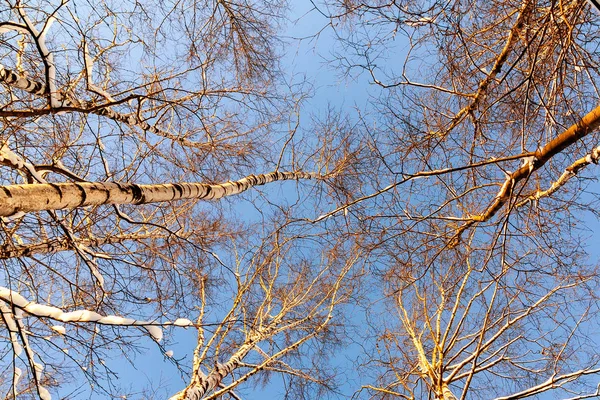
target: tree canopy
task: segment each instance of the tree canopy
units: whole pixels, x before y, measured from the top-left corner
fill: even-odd
[[[324,0],[307,2],[275,0],[132,1],[8,0],[0,5],[0,353],[0,392],[6,399],[99,398],[244,399],[274,392],[280,398],[473,399],[592,398],[600,395],[600,353],[597,242],[599,191],[596,177],[600,155],[600,10],[584,0],[450,1]],[[360,84],[364,101],[316,106],[323,92],[344,84]],[[321,89],[295,65],[310,58],[335,82]],[[176,369],[181,380],[164,384],[143,377],[146,369]],[[291,37],[289,27],[309,21],[309,29]],[[157,365],[142,365],[139,354],[153,354]],[[173,351],[181,341],[188,344],[188,355]]]

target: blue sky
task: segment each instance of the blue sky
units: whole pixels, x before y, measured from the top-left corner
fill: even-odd
[[[328,24],[328,20],[319,13],[314,11],[309,1],[295,0],[291,3],[290,21],[284,34],[287,44],[282,68],[291,82],[298,82],[305,79],[312,88],[312,96],[305,102],[300,114],[301,128],[309,124],[312,115],[321,116],[330,107],[348,112],[352,118],[357,116],[352,113],[355,106],[361,109],[368,109],[369,95],[375,88],[363,77],[356,79],[341,76],[326,62],[334,57],[333,50],[337,50],[333,30]],[[116,354],[114,359],[105,361],[119,376],[119,383],[125,390],[129,387],[158,389],[157,395],[161,396],[171,395],[185,386],[189,380],[187,376],[182,380],[181,375],[171,360],[164,356],[158,346],[149,339],[139,342],[148,350],[139,354],[131,354],[132,364]],[[191,366],[191,356],[196,343],[196,330],[178,328],[165,330],[165,350],[173,350],[175,359],[181,360],[183,365]],[[273,374],[273,379],[264,389],[259,387],[254,391],[247,389],[240,392],[245,400],[253,400],[282,397],[285,390],[280,376]],[[345,364],[348,358],[353,358],[357,355],[351,350],[339,354],[338,359],[332,363]],[[357,387],[339,388],[349,396],[353,395]],[[251,205],[240,212],[251,212]],[[72,388],[64,388],[63,393],[71,392]],[[140,394],[128,398],[144,398]],[[321,34],[312,37],[317,31]]]
[[[334,37],[335,33],[328,20],[313,10],[310,2],[303,0],[294,0],[291,5],[290,22],[284,35],[288,44],[285,48],[282,69],[288,74],[288,79],[293,82],[298,82],[304,79],[313,87],[312,96],[304,102],[300,113],[301,127],[310,126],[311,115],[323,116],[329,106],[344,111],[352,119],[357,118],[357,112],[353,109],[369,110],[370,94],[375,93],[380,89],[369,82],[368,76],[362,75],[343,76],[326,62],[334,58],[336,51],[343,51],[337,45]],[[141,354],[131,355],[131,364],[115,353],[115,359],[105,361],[119,376],[119,383],[124,389],[132,385],[137,390],[144,387],[156,389],[158,398],[173,394],[188,383],[188,376],[181,378],[181,374],[170,360],[162,354],[161,349],[148,337],[139,342],[148,349]],[[192,329],[165,329],[165,350],[173,350],[175,359],[182,360],[183,365],[191,366],[191,356],[196,343],[196,332]],[[276,375],[265,389],[259,388],[254,391],[250,388],[242,391],[244,400],[273,399],[282,398],[284,388],[280,377]],[[360,376],[348,376],[348,386],[339,389],[349,397],[360,387]],[[356,357],[358,353],[349,347],[339,353],[333,364],[344,364]],[[590,235],[589,249],[598,245],[597,235]],[[286,192],[282,185],[271,189],[279,193]],[[239,213],[252,213],[252,206],[247,206]],[[63,393],[71,392],[72,388],[63,388]],[[597,192],[598,187],[596,183],[590,190]],[[143,398],[140,394],[129,398]]]

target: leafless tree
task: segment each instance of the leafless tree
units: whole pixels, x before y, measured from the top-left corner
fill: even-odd
[[[325,387],[324,369],[314,368],[299,348],[317,347],[317,341],[335,342],[334,309],[350,297],[345,282],[361,251],[348,242],[325,239],[323,229],[315,229],[315,238],[284,228],[288,217],[277,219],[268,203],[255,212],[259,221],[239,220],[233,202],[209,202],[277,181],[323,179],[318,170],[305,172],[291,150],[300,97],[279,69],[280,41],[277,35],[285,7],[278,2],[217,1],[84,3],[16,0],[0,6],[1,64],[0,154],[2,194],[2,282],[0,293],[3,393],[6,398],[49,398],[74,386],[76,395],[116,397],[126,396],[127,381],[120,383],[107,360],[116,353],[128,358],[142,347],[139,337],[146,337],[179,367],[187,387],[172,397],[177,399],[214,398],[226,393],[236,399],[235,389],[245,381],[265,382],[273,372]],[[170,351],[162,330],[197,329],[198,343],[191,366]],[[296,249],[312,242],[311,258]],[[82,376],[87,379],[87,388],[80,388]],[[281,222],[266,227],[271,217]],[[333,257],[343,250],[346,257]],[[296,193],[296,185],[285,189]]]
[[[585,398],[596,396],[600,369],[595,332],[598,317],[597,262],[589,257],[594,241],[590,216],[596,216],[597,195],[590,180],[597,162],[600,119],[598,83],[598,13],[585,1],[524,1],[491,2],[327,1],[314,3],[316,14],[325,15],[341,46],[330,62],[342,74],[377,85],[372,109],[361,111],[359,132],[354,134],[355,167],[335,179],[349,196],[338,196],[337,205],[316,221],[338,218],[354,222],[354,233],[365,237],[361,244],[377,262],[371,282],[374,289],[360,343],[368,349],[356,366],[372,379],[354,394],[358,398],[523,398],[550,393],[560,397]],[[372,168],[369,178],[354,173],[364,162]]]
[[[47,398],[87,379],[71,396],[134,396],[139,387],[127,392],[107,361],[114,353],[128,356],[150,342],[180,369],[183,382],[168,395],[173,399],[237,398],[278,376],[287,398],[317,398],[354,393],[354,398],[514,399],[550,395],[580,399],[597,396],[600,362],[597,337],[599,272],[590,247],[598,201],[592,173],[600,158],[598,89],[600,17],[586,1],[360,1],[322,0],[304,18],[318,17],[324,24],[312,39],[331,33],[335,41],[330,65],[342,76],[368,81],[375,88],[368,106],[355,112],[332,108],[316,114],[310,126],[300,117],[306,92],[281,67],[286,4],[278,1],[98,2],[6,1],[0,10],[0,122],[0,207],[2,284],[0,288],[2,391],[6,398]],[[179,359],[169,349],[170,341],[182,330],[197,330],[197,344],[189,359]],[[346,344],[362,350],[341,374],[326,361]]]

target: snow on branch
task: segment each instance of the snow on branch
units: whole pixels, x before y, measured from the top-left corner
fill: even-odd
[[[34,178],[37,182],[42,183],[46,183],[46,181],[43,177],[36,169],[32,164],[24,160],[22,157],[10,150],[5,143],[0,149],[0,164],[7,165],[19,170],[24,170]]]
[[[89,54],[89,50],[87,41],[84,41],[83,45],[84,59],[86,77],[88,89],[104,97],[107,101],[111,102],[115,102],[115,99],[107,92],[93,83],[93,59]]]
[[[184,318],[180,318],[172,322],[159,323],[154,321],[149,321],[139,320],[113,315],[104,316],[93,311],[85,310],[78,310],[66,312],[57,307],[45,305],[29,301],[18,293],[4,287],[0,287],[0,299],[18,309],[38,318],[50,318],[54,320],[66,323],[94,323],[103,325],[118,326],[137,326],[145,328],[155,341],[160,342],[163,337],[162,326],[194,327],[194,324],[188,319]],[[16,329],[16,326],[11,329],[10,318],[6,317],[2,308],[2,315],[11,333]],[[67,331],[63,328],[55,331],[63,334]]]
[[[22,34],[29,34],[27,27],[21,24],[11,21],[3,21],[5,22],[0,22],[0,34],[1,34],[9,32],[14,31],[18,32]]]
[[[50,104],[51,108],[61,107],[63,105],[62,98],[57,90],[56,83],[56,67],[54,61],[53,53],[48,48],[46,42],[46,37],[51,27],[56,19],[53,14],[47,19],[40,33],[34,24],[29,18],[22,5],[18,5],[17,10],[23,21],[33,36],[37,44],[41,56],[44,62],[46,69],[46,81],[45,94],[49,94],[50,98]]]
[[[29,367],[33,374],[34,381],[40,400],[50,400],[51,396],[47,389],[41,385],[41,375],[43,368],[42,364],[35,362],[35,355],[29,343],[28,337],[28,333],[22,324],[21,318],[23,310],[17,308],[13,313],[13,308],[9,307],[10,301],[5,302],[0,302],[0,310],[2,317],[4,323],[8,329],[13,352],[15,358],[21,356],[24,347]],[[12,388],[13,396],[17,399],[17,384],[22,372],[19,368],[15,367],[13,377]],[[4,299],[1,294],[4,288],[0,288],[0,298]],[[21,346],[20,340],[24,344]]]
[[[600,368],[590,369],[581,369],[576,371],[559,374],[555,372],[551,377],[537,385],[517,393],[512,394],[508,396],[496,397],[495,400],[508,400],[525,398],[540,394],[556,388],[561,387],[567,383],[571,382],[577,378],[587,375],[591,375],[600,373]],[[578,398],[587,398],[585,397],[575,397]]]
[[[0,149],[0,164],[4,164],[28,173],[32,177],[40,184],[47,184],[47,182],[44,178],[31,163],[26,162],[22,157],[11,151],[5,143]],[[94,259],[90,259],[86,254],[90,254],[95,257],[94,253],[90,251],[87,251],[87,247],[77,241],[72,240],[79,253],[85,260],[90,269],[92,274],[97,281],[100,287],[104,289],[104,279]],[[9,220],[15,217],[14,216],[2,217],[3,220]],[[19,212],[14,215],[22,216]]]
[[[22,353],[22,347],[18,339],[18,328],[17,324],[15,320],[15,316],[10,308],[4,303],[0,302],[0,310],[4,324],[8,330],[10,339],[12,344],[13,352],[18,358]]]
[[[13,30],[23,33],[31,33],[36,41],[40,52],[46,66],[46,84],[22,76],[0,64],[0,81],[37,96],[43,96],[50,95],[50,109],[69,108],[83,108],[79,111],[90,112],[126,124],[132,127],[138,127],[145,131],[164,137],[190,147],[205,147],[203,145],[164,131],[141,120],[135,114],[127,115],[116,112],[108,106],[96,107],[89,102],[77,100],[69,96],[65,96],[57,90],[56,79],[56,68],[53,57],[46,44],[46,36],[56,19],[53,15],[47,20],[40,33],[29,18],[22,7],[18,7],[18,11],[25,25],[13,22],[0,23],[0,33]],[[83,50],[84,54],[84,63],[88,89],[102,96],[111,103],[117,103],[110,94],[94,84],[92,79],[93,71],[93,60],[90,56],[87,42],[84,42]]]
[[[59,93],[55,93],[56,101],[60,103],[54,110],[37,110],[29,112],[19,111],[3,111],[4,115],[10,115],[14,116],[23,115],[42,115],[52,113],[66,111],[74,111],[93,114],[105,117],[117,122],[123,123],[133,128],[137,127],[142,130],[168,139],[179,143],[188,147],[201,148],[207,145],[203,143],[198,143],[160,129],[142,120],[133,114],[125,114],[117,112],[110,108],[110,105],[122,102],[125,100],[115,101],[107,92],[96,86],[88,79],[88,87],[92,90],[111,101],[111,104],[98,105],[85,101],[80,101],[72,97],[66,97]],[[45,95],[47,91],[46,87],[43,83],[24,77],[17,73],[1,65],[0,66],[0,82],[3,82],[10,86],[20,89],[37,96],[41,96]],[[89,76],[92,72],[91,60],[88,54],[86,58],[86,71]],[[129,99],[138,97],[132,95]]]

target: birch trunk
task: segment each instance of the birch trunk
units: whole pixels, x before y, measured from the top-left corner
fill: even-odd
[[[151,184],[147,185],[127,183],[89,182],[33,184],[12,185],[0,186],[0,216],[5,217],[20,213],[48,210],[71,209],[88,206],[94,206],[108,204],[144,204],[186,199],[213,200],[243,192],[252,187],[277,181],[297,179],[311,179],[317,175],[304,172],[276,172],[258,175],[250,175],[237,181],[231,181],[220,184],[186,183],[158,184]]]
[[[172,396],[169,400],[201,400],[206,394],[219,387],[223,379],[235,369],[239,367],[241,363],[246,356],[255,346],[261,337],[268,335],[262,335],[258,335],[242,345],[230,358],[225,364],[217,364],[212,372],[207,376],[200,370],[201,364],[194,365],[193,378],[191,383],[186,388]]]
[[[37,243],[23,244],[6,243],[0,246],[0,260],[13,258],[30,257],[41,254],[48,254],[72,250],[75,248],[73,241],[67,237],[57,238]],[[76,238],[78,244],[88,247],[93,247],[98,248],[107,245],[132,241],[141,241],[149,239],[166,239],[170,236],[156,233],[136,233],[132,234],[113,235],[102,237],[94,237]],[[189,233],[185,233],[183,237],[189,237]],[[181,237],[183,235],[177,234]]]

